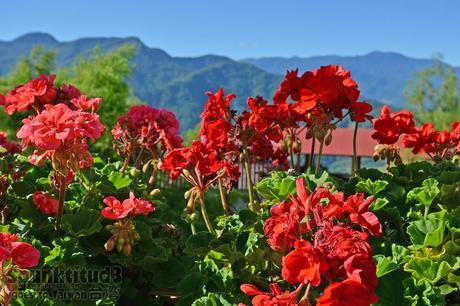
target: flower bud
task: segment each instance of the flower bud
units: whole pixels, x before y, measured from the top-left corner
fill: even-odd
[[[148,170],[150,166],[151,162],[151,160],[148,161],[148,162],[143,165],[142,169],[143,173],[146,173]]]
[[[129,243],[125,243],[123,246],[123,249],[122,250],[124,255],[126,256],[130,256],[131,254],[132,249],[130,244]]]
[[[325,139],[324,142],[325,140],[325,145],[327,146],[331,144],[332,140],[332,134],[328,134]]]
[[[160,189],[156,188],[157,189],[153,189],[150,193],[151,196],[154,197],[155,197],[160,194],[161,190],[160,192]]]
[[[115,245],[115,240],[113,235],[105,244],[104,247],[107,252],[111,252],[114,249]]]

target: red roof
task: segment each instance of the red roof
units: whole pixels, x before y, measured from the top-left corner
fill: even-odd
[[[323,155],[346,156],[353,156],[353,140],[354,128],[338,128],[332,132],[332,141],[330,145],[323,148]],[[370,137],[374,131],[374,129],[360,128],[358,129],[357,146],[357,155],[363,157],[372,157],[375,150],[375,146],[379,143]],[[302,142],[302,153],[310,154],[311,146],[311,139],[306,140],[305,135],[306,131],[304,130],[298,135]],[[319,149],[319,142],[317,141],[315,145],[315,153],[318,153]]]

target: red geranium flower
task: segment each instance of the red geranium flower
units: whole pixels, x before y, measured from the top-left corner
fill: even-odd
[[[271,248],[276,251],[287,251],[293,248],[295,242],[301,238],[301,235],[308,231],[306,224],[301,223],[305,216],[304,208],[296,203],[283,201],[279,204],[272,206],[270,210],[270,218],[267,219],[264,224],[264,233],[267,238],[267,241]]]
[[[37,208],[42,211],[43,214],[49,215],[53,215],[53,216],[57,214],[59,205],[59,201],[51,196],[41,191],[38,191],[34,193],[33,192],[32,199]]]
[[[42,162],[44,158],[48,157],[52,159],[53,166],[62,173],[66,174],[68,170],[76,171],[81,168],[89,166],[92,162],[92,158],[87,149],[86,141],[89,140],[93,141],[101,136],[104,127],[101,123],[97,114],[71,110],[67,105],[63,104],[52,105],[46,104],[44,110],[36,116],[32,118],[27,118],[23,120],[24,124],[17,133],[17,137],[21,139],[25,148],[31,144],[35,146],[36,150],[29,160],[36,165]]]
[[[121,203],[118,199],[113,196],[109,196],[104,198],[103,203],[107,206],[102,209],[101,213],[105,218],[113,220],[118,220],[123,218],[127,216],[134,208],[134,203],[131,198],[126,199]]]
[[[23,242],[12,242],[11,255],[14,264],[18,265],[21,268],[25,269],[34,267],[38,265],[40,257],[40,252],[30,244]]]
[[[374,200],[373,196],[364,199],[364,193],[358,193],[350,196],[346,201],[343,206],[344,211],[349,214],[349,218],[350,222],[357,224],[366,229],[375,237],[379,237],[382,233],[382,227],[376,215],[368,210],[369,206]]]
[[[311,283],[314,286],[318,286],[321,281],[321,275],[328,271],[329,266],[325,259],[324,255],[319,250],[314,248],[307,240],[300,240],[295,243],[295,250],[284,256],[282,264],[283,266],[281,274],[284,279],[291,284],[295,284],[299,282],[305,284]]]
[[[7,132],[0,131],[0,147],[2,147],[6,150],[6,154],[10,154],[12,155],[16,153],[19,153],[22,149],[21,145],[15,142],[9,141],[8,140],[7,136],[8,136]],[[0,156],[3,155],[5,154],[0,154]]]
[[[458,153],[460,146],[460,122],[453,122],[451,131],[446,130],[441,132],[435,130],[433,125],[430,123],[423,124],[420,128],[416,128],[412,133],[405,135],[403,141],[405,148],[412,148],[412,152],[416,154],[420,152],[424,152],[436,161],[449,160]]]
[[[367,255],[362,254],[358,254],[351,257],[347,259],[344,263],[344,267],[346,274],[348,278],[353,278],[360,281],[364,285],[372,291],[376,289],[378,284],[378,279],[376,275],[376,267],[371,257]]]
[[[42,105],[48,104],[53,102],[57,95],[58,89],[53,86],[55,75],[51,75],[47,77],[44,75],[38,77],[23,85],[21,85],[12,90],[6,95],[4,104],[6,112],[10,115],[16,112],[21,112],[35,108],[36,110],[40,110]]]
[[[372,137],[377,140],[381,144],[386,144],[391,145],[395,143],[399,140],[400,135],[414,131],[414,127],[413,114],[405,110],[393,113],[390,113],[390,108],[386,105],[382,108],[380,117],[374,120],[374,127],[375,131]]]
[[[285,292],[280,288],[278,284],[274,283],[269,286],[271,292],[262,292],[256,287],[250,284],[244,284],[240,286],[242,292],[249,296],[255,296],[252,300],[252,306],[297,306],[297,297],[299,293],[299,289],[292,292],[287,291]]]
[[[331,284],[325,289],[323,294],[318,298],[317,306],[368,306],[377,302],[378,298],[376,295],[360,282],[352,278],[350,278],[340,282],[336,282]]]

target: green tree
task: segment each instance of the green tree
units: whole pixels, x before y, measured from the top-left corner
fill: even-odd
[[[89,58],[80,58],[74,64],[69,67],[61,69],[58,73],[58,79],[57,83],[66,83],[71,84],[79,88],[81,92],[90,97],[103,97],[103,102],[98,112],[104,125],[109,128],[115,124],[117,117],[126,112],[133,102],[128,81],[132,73],[132,68],[130,63],[135,51],[135,46],[131,45],[124,45],[108,53],[104,53],[97,47]]]
[[[449,129],[452,121],[460,119],[460,84],[454,70],[440,61],[433,66],[416,73],[414,80],[409,81],[406,87],[404,94],[414,112],[416,120],[420,122],[432,122],[437,129]]]
[[[189,146],[192,144],[193,140],[198,140],[199,138],[199,133],[201,126],[201,124],[197,124],[194,128],[190,129],[187,130],[182,133],[183,143],[184,146]]]

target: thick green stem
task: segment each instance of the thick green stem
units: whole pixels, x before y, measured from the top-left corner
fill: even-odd
[[[200,196],[201,212],[207,228],[209,232],[213,234],[214,232],[212,224],[206,209],[204,198],[204,194],[205,193],[201,192]]]
[[[191,221],[190,224],[192,235],[196,235],[196,230],[195,225],[193,221]]]
[[[312,139],[312,140],[310,153],[308,163],[308,169],[312,169],[314,157],[315,153],[314,155],[315,147],[316,140],[313,136]]]
[[[318,156],[317,162],[316,166],[315,175],[318,175],[320,170],[321,162],[322,153],[325,139],[325,137],[323,137],[320,142],[320,144]]]
[[[64,206],[65,197],[66,189],[66,185],[65,176],[61,174],[60,177],[59,199],[58,211],[56,217],[55,230],[57,234],[59,234],[61,227],[62,218]]]
[[[228,205],[227,202],[223,187],[222,183],[222,179],[220,177],[218,180],[218,185],[221,202],[223,208],[226,214],[228,215],[230,214],[230,210]]]
[[[251,171],[251,167],[249,159],[249,155],[246,144],[243,147],[243,156],[244,154],[243,161],[244,165],[248,183],[249,204],[249,208],[253,211],[257,211],[256,205],[254,199],[254,192],[252,178]]]
[[[355,122],[354,134],[353,141],[353,164],[352,171],[352,175],[353,177],[358,169],[357,152],[357,135],[359,122]]]

